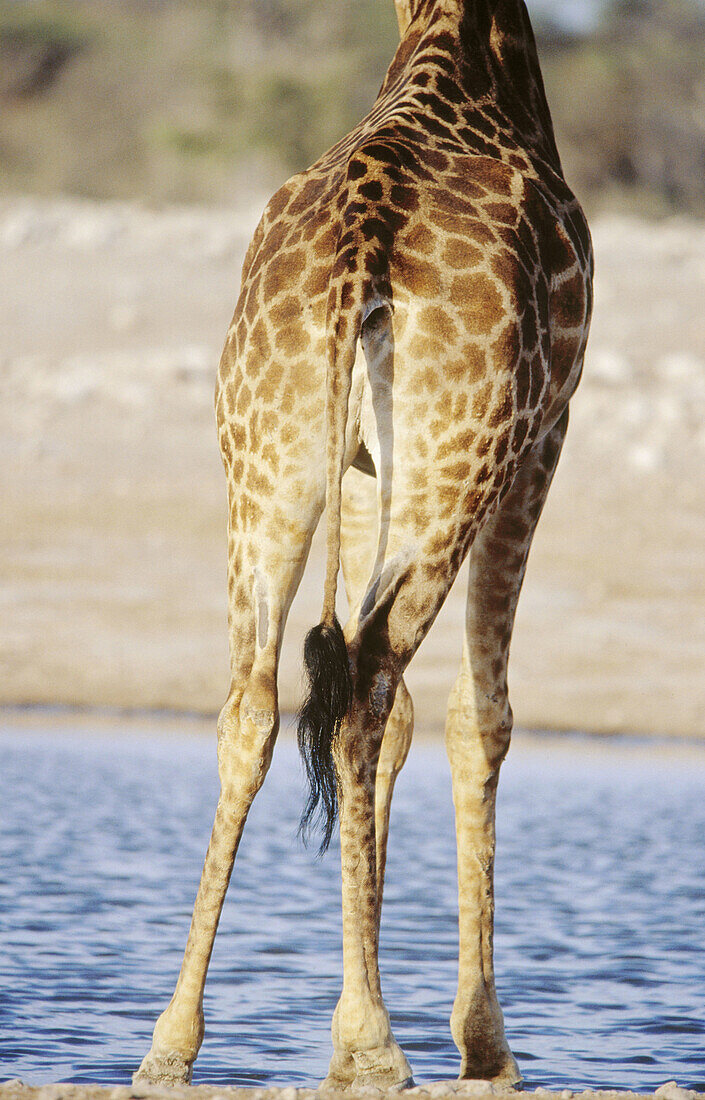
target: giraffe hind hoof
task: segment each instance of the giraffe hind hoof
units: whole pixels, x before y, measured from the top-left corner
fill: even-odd
[[[340,1092],[347,1091],[350,1087],[353,1081],[336,1077],[329,1074],[320,1084],[317,1091],[322,1092]]]
[[[166,1086],[172,1086],[190,1084],[192,1079],[193,1067],[192,1063],[186,1061],[182,1055],[176,1052],[158,1053],[151,1050],[144,1059],[132,1078],[133,1084],[150,1084]]]
[[[400,1092],[415,1087],[415,1082],[413,1076],[409,1076],[404,1080],[392,1086],[389,1090],[391,1093]]]
[[[360,1090],[375,1089],[391,1094],[396,1094],[415,1087],[414,1077],[410,1076],[401,1081],[391,1084],[384,1078],[372,1075],[359,1075],[350,1085],[346,1086],[346,1090],[355,1093]]]
[[[493,1072],[483,1072],[474,1074],[470,1072],[461,1073],[458,1082],[477,1084],[483,1083],[501,1090],[510,1090],[521,1091],[524,1086],[524,1082],[515,1060],[510,1053],[502,1066]]]
[[[524,1082],[517,1064],[512,1054],[509,1053],[501,1070],[492,1079],[492,1083],[496,1086],[502,1088],[510,1088],[516,1090],[522,1090]]]
[[[357,1072],[351,1087],[351,1091],[368,1087],[375,1087],[385,1091],[398,1091],[412,1087],[414,1083],[409,1064],[400,1047],[393,1041],[386,1046],[366,1051],[352,1052]]]
[[[335,1050],[332,1057],[327,1076],[319,1086],[319,1091],[346,1091],[352,1083],[356,1074],[356,1069],[352,1054],[341,1050]]]

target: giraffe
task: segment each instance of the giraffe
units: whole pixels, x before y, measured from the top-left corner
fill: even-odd
[[[414,715],[402,674],[430,627],[465,557],[470,559],[462,664],[447,707],[446,734],[456,816],[459,893],[459,976],[450,1029],[461,1056],[460,1075],[514,1085],[521,1077],[506,1038],[493,975],[495,794],[513,723],[507,690],[507,663],[514,616],[531,542],[559,456],[568,423],[568,403],[580,379],[591,310],[592,252],[585,218],[563,175],[524,0],[394,0],[401,38],[375,103],[366,118],[310,168],[286,182],[267,205],[244,260],[240,293],[221,359],[216,390],[216,415],[229,495],[228,574],[231,686],[218,721],[219,802],[174,998],[155,1025],[152,1045],[135,1078],[170,1084],[188,1082],[204,1033],[202,998],[215,933],[248,810],[267,773],[278,731],[277,668],[284,625],[323,509],[327,505],[326,576],[321,620],[305,640],[309,693],[299,715],[299,739],[311,787],[303,827],[322,819],[324,847],[339,817],[342,868],[343,984],[332,1022],[333,1052],[325,1087],[403,1086],[413,1079],[406,1057],[393,1036],[381,992],[377,953],[389,811],[394,782],[409,749]],[[343,631],[334,612],[340,562],[352,612]]]

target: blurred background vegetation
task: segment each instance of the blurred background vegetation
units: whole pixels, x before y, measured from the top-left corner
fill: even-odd
[[[391,0],[52,0],[0,0],[0,188],[6,192],[61,193],[102,198],[138,198],[151,202],[230,201],[245,188],[257,193],[274,187],[288,174],[307,165],[368,110],[398,38]],[[611,208],[658,215],[678,211],[705,215],[705,2],[701,0],[534,0],[530,3],[566,175],[590,212]]]

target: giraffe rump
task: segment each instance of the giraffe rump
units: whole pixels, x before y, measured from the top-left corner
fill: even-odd
[[[337,815],[338,799],[338,786],[333,753],[333,747],[343,719],[349,710],[352,700],[352,686],[347,649],[340,623],[335,617],[332,626],[321,622],[307,633],[304,646],[304,661],[308,684],[308,693],[298,715],[298,745],[304,764],[309,785],[309,794],[299,827],[300,834],[306,843],[312,824],[321,823],[323,835],[319,854],[323,854],[330,844]]]

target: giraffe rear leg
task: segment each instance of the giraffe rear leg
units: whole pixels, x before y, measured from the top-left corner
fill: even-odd
[[[341,518],[341,556],[347,596],[355,618],[374,565],[378,527],[375,479],[352,468],[346,473],[343,483],[343,504]],[[411,698],[402,678],[398,685],[394,704],[385,728],[376,772],[375,789],[376,913],[377,931],[379,936],[391,803],[395,781],[408,755],[413,731],[413,707]],[[327,1075],[320,1088],[345,1090],[358,1078],[358,1069],[353,1054],[342,1046],[338,1026],[339,1004],[334,1012],[331,1030],[334,1050]]]
[[[531,453],[527,447],[522,468],[500,506],[488,517],[478,509],[474,496],[459,500],[426,529],[418,523],[403,491],[397,493],[383,544],[359,617],[345,629],[353,673],[353,703],[333,747],[340,791],[340,823],[343,893],[344,986],[336,1020],[339,1048],[351,1054],[357,1071],[352,1088],[370,1084],[386,1087],[404,1084],[411,1070],[393,1035],[381,993],[377,957],[378,944],[375,815],[375,780],[384,729],[401,675],[431,625],[455,577],[467,545],[473,544],[466,650],[478,646],[466,655],[448,718],[448,746],[451,759],[458,828],[460,904],[460,980],[451,1027],[462,1056],[462,1074],[514,1085],[521,1079],[505,1037],[492,968],[494,798],[499,766],[508,745],[511,717],[506,696],[505,662],[513,617],[530,540],[560,449],[565,420]],[[429,506],[436,503],[435,488],[427,478]]]
[[[394,705],[385,728],[377,769],[375,785],[375,839],[376,861],[376,912],[377,932],[379,936],[390,812],[394,783],[408,755],[413,729],[413,703],[403,680],[398,685]],[[327,1075],[320,1087],[324,1089],[346,1090],[358,1076],[358,1069],[354,1057],[341,1043],[338,1027],[339,1002],[334,1012],[331,1029],[334,1050]]]
[[[512,719],[507,690],[507,662],[514,617],[531,541],[559,456],[567,425],[567,412],[526,457],[509,492],[476,537],[471,552],[462,667],[450,699],[446,728],[446,743],[451,766],[455,807],[458,857],[460,950],[458,990],[451,1018],[451,1032],[461,1055],[460,1078],[484,1078],[502,1085],[517,1085],[522,1078],[506,1038],[503,1019],[495,988],[493,962],[495,803],[500,765],[509,747]]]
[[[184,958],[173,997],[155,1025],[151,1047],[134,1076],[134,1081],[162,1085],[190,1084],[193,1066],[204,1036],[203,996],[207,970],[221,911],[248,811],[269,767],[279,724],[273,669],[258,669],[255,664],[244,691],[234,690],[220,715],[218,723],[218,755],[221,789],[210,841],[203,869]]]
[[[392,1032],[388,1013],[382,998],[377,960],[379,912],[376,868],[377,856],[375,816],[375,772],[385,728],[386,715],[376,714],[368,701],[356,701],[340,732],[336,747],[336,764],[341,793],[340,808],[340,826],[343,893],[344,984],[335,1019],[336,1054],[332,1069],[351,1071],[349,1058],[354,1066],[354,1077],[350,1084],[351,1091],[372,1085],[383,1089],[402,1088],[413,1084],[411,1068]]]
[[[379,920],[375,810],[377,765],[395,691],[394,677],[380,670],[387,692],[364,691],[356,697],[336,739],[334,751],[340,794],[340,829],[343,906],[344,976],[343,989],[334,1018],[333,1033],[335,1052],[326,1085],[356,1089],[371,1085],[385,1089],[405,1087],[413,1083],[410,1065],[392,1032],[388,1013],[382,998],[377,958]],[[409,713],[400,694],[400,716],[404,722]]]
[[[377,931],[379,936],[390,811],[395,780],[408,755],[413,729],[413,709],[411,697],[402,679],[398,686],[394,705],[385,729],[377,770],[375,786],[375,833],[377,893],[376,902]],[[346,1049],[341,1042],[338,1026],[339,1002],[334,1012],[331,1029],[334,1050],[327,1075],[320,1087],[324,1089],[346,1090],[358,1076],[358,1068],[351,1052]]]
[[[322,503],[315,485],[308,499],[290,493],[283,501],[295,515],[282,542],[264,537],[272,518],[262,507],[258,527],[250,514],[242,524],[238,490],[230,485],[231,509],[229,563],[229,611],[231,674],[230,695],[218,719],[218,765],[221,789],[181,970],[172,999],[156,1023],[152,1045],[135,1076],[135,1080],[171,1085],[188,1083],[204,1035],[203,996],[207,972],[222,907],[249,809],[268,772],[279,726],[276,674],[282,635],[288,611],[301,575]],[[277,516],[281,525],[288,516]]]

